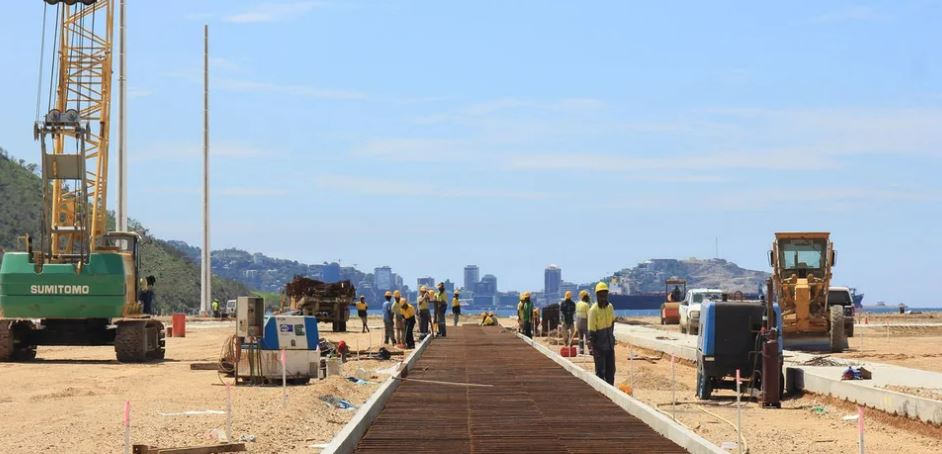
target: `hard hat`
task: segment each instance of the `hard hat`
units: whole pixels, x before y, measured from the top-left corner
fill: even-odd
[[[389,297],[393,296],[392,292],[391,292],[387,290],[384,295],[385,297]]]
[[[572,297],[572,292],[570,291],[566,291],[565,294],[565,298],[567,299],[571,299]]]
[[[420,288],[421,293],[422,292],[425,292],[427,289],[428,288],[424,285],[423,284]]]
[[[400,297],[401,295],[400,291],[398,290],[397,290],[393,292],[393,296],[396,297]]]
[[[522,294],[522,298],[525,300],[530,298],[530,296],[531,296],[529,291],[527,291]]]
[[[589,295],[589,292],[586,290],[584,289],[580,291],[580,298]]]
[[[596,285],[595,290],[595,292],[598,293],[603,291],[607,292],[609,289],[608,290],[608,285],[604,282],[600,282]]]
[[[454,293],[454,295],[458,296],[461,293],[457,290],[455,290]]]
[[[443,287],[446,285],[442,282],[439,282],[437,285],[437,287]]]
[[[359,299],[363,300],[364,298],[365,300],[365,296],[361,295],[360,294]]]

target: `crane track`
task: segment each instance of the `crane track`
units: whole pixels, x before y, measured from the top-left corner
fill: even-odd
[[[687,452],[681,447],[667,439],[512,334],[493,327],[462,326],[448,330],[448,337],[434,339],[410,373],[408,379],[486,385],[493,387],[449,385],[406,380],[402,382],[355,448],[356,453],[401,452],[491,453],[495,452],[596,453],[634,452],[663,453]]]

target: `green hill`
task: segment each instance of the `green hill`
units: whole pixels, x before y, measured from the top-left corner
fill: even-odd
[[[157,276],[156,295],[156,310],[166,313],[178,311],[193,311],[199,308],[200,269],[196,263],[166,241],[153,237],[144,227],[133,221],[129,221],[131,229],[145,237],[141,247],[143,276],[152,275]],[[41,180],[36,174],[36,166],[10,157],[6,151],[0,148],[0,261],[4,250],[22,250],[18,238],[29,231],[36,238],[40,227],[41,199]],[[253,294],[252,290],[241,283],[214,275],[212,296],[222,301],[241,295]]]

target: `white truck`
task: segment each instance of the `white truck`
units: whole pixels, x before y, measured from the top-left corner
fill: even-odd
[[[689,289],[679,308],[680,316],[680,329],[682,333],[688,333],[696,336],[699,332],[699,321],[701,304],[706,301],[722,301],[723,297],[723,291],[719,289],[714,289],[701,288],[697,289]]]
[[[855,310],[853,302],[853,295],[851,291],[848,287],[837,287],[833,286],[829,287],[828,300],[828,306],[841,306],[844,316],[844,331],[847,337],[853,337],[854,333],[855,314]]]

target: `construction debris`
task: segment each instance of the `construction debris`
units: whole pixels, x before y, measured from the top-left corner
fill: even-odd
[[[159,448],[146,445],[133,445],[132,450],[133,454],[209,454],[239,452],[247,452],[244,443],[230,443],[217,445],[193,447],[179,448]]]

